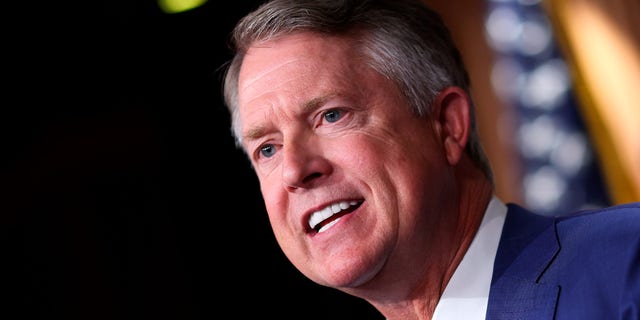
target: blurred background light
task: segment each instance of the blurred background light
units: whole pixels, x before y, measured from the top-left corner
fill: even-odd
[[[157,0],[158,7],[165,13],[170,14],[178,13],[194,9],[203,5],[208,0]]]
[[[510,0],[489,0],[485,19],[486,42],[495,52],[496,58],[491,70],[491,83],[498,97],[513,110],[516,118],[515,145],[521,167],[522,182],[521,187],[524,205],[544,215],[560,215],[577,210],[592,207],[601,207],[610,204],[591,145],[581,118],[574,95],[571,74],[555,41],[553,29],[540,1]]]

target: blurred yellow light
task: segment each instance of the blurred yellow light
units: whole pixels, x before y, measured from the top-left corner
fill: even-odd
[[[581,111],[591,134],[604,175],[610,190],[613,204],[627,203],[640,200],[640,129],[638,122],[640,111],[638,104],[640,98],[640,44],[634,36],[637,25],[638,17],[637,2],[624,0],[607,2],[615,5],[610,12],[603,10],[603,6],[597,5],[602,1],[586,0],[547,0],[548,8],[573,68],[576,91],[581,102]]]
[[[193,9],[200,6],[204,4],[208,0],[158,0],[158,5],[163,12],[170,14],[182,12]]]

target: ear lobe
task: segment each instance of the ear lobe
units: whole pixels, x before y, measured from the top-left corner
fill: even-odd
[[[442,90],[435,101],[439,110],[438,119],[441,129],[441,136],[447,159],[450,165],[454,165],[458,163],[464,152],[470,131],[470,112],[471,104],[470,99],[466,92],[460,88],[456,87],[449,87]]]

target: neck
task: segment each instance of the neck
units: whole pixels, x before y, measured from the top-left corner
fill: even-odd
[[[431,319],[444,290],[464,256],[475,236],[493,194],[493,186],[490,180],[475,166],[462,166],[456,168],[456,186],[454,191],[457,196],[450,198],[446,215],[438,223],[438,227],[434,229],[434,234],[427,239],[430,243],[423,272],[417,277],[403,283],[410,288],[404,288],[406,295],[398,295],[399,299],[393,300],[388,299],[388,294],[383,300],[371,299],[366,299],[380,311],[388,319]],[[404,290],[396,287],[389,292],[396,292]],[[405,276],[397,274],[393,277],[401,277]],[[460,171],[460,167],[468,169]],[[403,279],[396,282],[402,283]],[[420,284],[411,283],[412,281]]]

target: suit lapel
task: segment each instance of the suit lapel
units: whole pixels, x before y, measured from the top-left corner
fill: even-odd
[[[559,244],[557,239],[554,218],[535,215],[516,205],[510,204],[505,222],[495,262],[487,311],[487,320],[502,319],[533,319],[537,320],[554,318],[555,309],[560,287],[554,285],[548,285],[538,281],[559,250]]]

